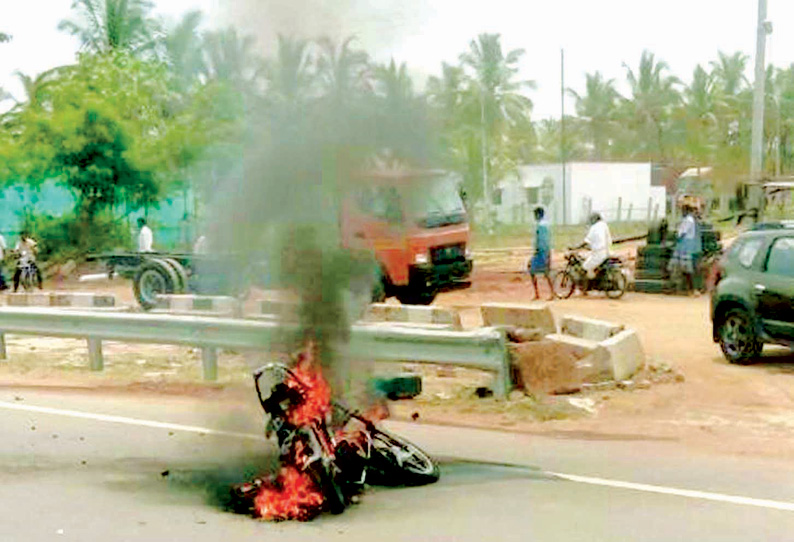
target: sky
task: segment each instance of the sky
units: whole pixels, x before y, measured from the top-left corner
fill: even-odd
[[[758,0],[543,0],[469,0],[156,0],[156,12],[172,18],[197,7],[206,13],[207,26],[221,26],[232,23],[257,36],[263,53],[269,52],[277,33],[304,35],[308,37],[356,35],[359,42],[376,60],[405,62],[418,81],[440,72],[441,61],[454,63],[476,35],[482,32],[500,32],[505,49],[524,48],[519,77],[535,81],[537,88],[528,94],[534,103],[533,119],[560,117],[560,49],[565,50],[565,86],[582,92],[586,73],[597,71],[617,81],[619,90],[626,93],[624,63],[635,68],[644,49],[649,49],[669,64],[672,73],[687,82],[696,66],[716,59],[719,50],[729,53],[741,50],[750,56],[747,76],[752,80]],[[70,16],[71,0],[0,0],[0,30],[14,35],[13,42],[0,45],[0,86],[20,97],[21,89],[13,73],[18,70],[31,75],[52,67],[72,62],[79,45],[73,38],[56,29],[59,21]],[[767,45],[767,61],[781,67],[794,63],[794,3],[789,0],[768,0],[768,18],[774,26]],[[573,100],[566,97],[566,112],[573,112]]]

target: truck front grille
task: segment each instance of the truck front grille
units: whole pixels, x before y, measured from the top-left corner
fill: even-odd
[[[454,244],[431,249],[431,257],[433,264],[445,264],[465,261],[465,244]]]

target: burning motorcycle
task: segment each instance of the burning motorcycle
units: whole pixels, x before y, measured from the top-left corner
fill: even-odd
[[[583,266],[584,258],[573,248],[565,255],[567,262],[566,267],[555,275],[553,282],[553,287],[555,295],[560,298],[569,298],[577,287],[584,293],[591,290],[604,291],[609,298],[616,299],[622,297],[626,290],[628,282],[622,260],[617,257],[608,257],[595,271],[595,279],[589,279]]]
[[[278,443],[281,469],[275,478],[256,480],[236,487],[233,491],[238,510],[245,509],[258,517],[279,520],[289,519],[308,520],[325,510],[338,515],[363,491],[365,485],[412,486],[433,483],[439,479],[439,468],[429,456],[413,444],[379,428],[368,418],[330,399],[330,389],[319,372],[300,360],[294,369],[280,363],[267,364],[254,372],[254,381],[260,404],[269,418],[266,429],[267,437],[275,435]]]

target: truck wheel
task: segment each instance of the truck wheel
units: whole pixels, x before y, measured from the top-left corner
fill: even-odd
[[[182,265],[177,260],[170,258],[162,258],[162,260],[171,267],[178,279],[174,286],[174,294],[181,294],[186,292],[188,287],[188,278],[187,273]]]
[[[165,294],[173,294],[175,285],[179,280],[175,272],[167,263],[160,259],[153,259],[144,263],[137,272],[133,281],[133,286],[134,294],[139,303],[144,310],[149,310],[155,307],[157,303],[157,296]]]
[[[396,296],[399,301],[403,304],[410,305],[430,305],[436,297],[436,291],[432,290],[418,290],[409,286],[407,286],[400,289]]]

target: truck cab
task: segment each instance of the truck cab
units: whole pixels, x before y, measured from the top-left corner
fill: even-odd
[[[465,287],[472,270],[469,243],[470,232],[467,212],[461,198],[456,177],[448,172],[437,170],[391,170],[363,172],[352,179],[344,201],[341,219],[342,240],[345,248],[370,250],[378,262],[378,276],[373,295],[373,301],[381,301],[394,295],[404,304],[430,304],[440,290],[452,287]]]

